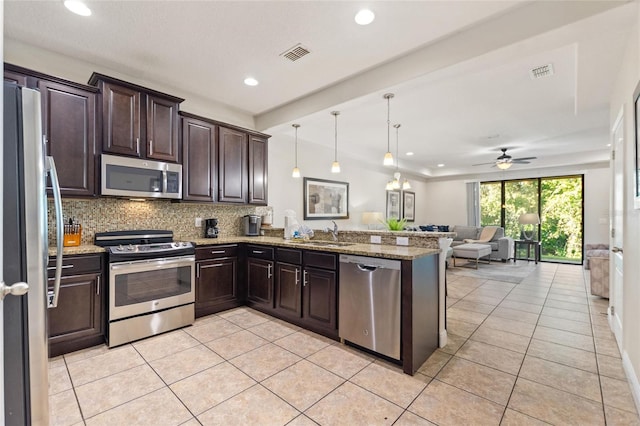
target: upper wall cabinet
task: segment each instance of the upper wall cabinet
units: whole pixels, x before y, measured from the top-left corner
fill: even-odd
[[[162,93],[97,73],[93,73],[88,84],[97,85],[101,91],[103,123],[103,152],[171,162],[180,162],[178,128],[178,115],[179,105],[184,99]]]
[[[42,115],[42,125],[46,146],[46,154],[55,159],[62,196],[74,197],[95,196],[97,185],[96,174],[97,154],[100,150],[99,132],[99,120],[96,113],[97,97],[98,90],[94,87],[86,86],[11,65],[5,63],[5,81],[12,81],[24,86],[37,89],[41,92]],[[50,180],[47,185],[51,190]]]
[[[190,201],[208,201],[229,203],[267,205],[267,161],[268,135],[241,128],[184,112],[180,112],[182,122],[183,200]]]

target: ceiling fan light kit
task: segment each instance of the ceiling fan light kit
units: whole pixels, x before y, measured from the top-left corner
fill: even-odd
[[[514,164],[530,164],[530,160],[538,159],[536,157],[532,157],[512,158],[512,156],[507,154],[506,152],[508,148],[500,148],[502,154],[496,158],[496,160],[492,162],[486,163],[473,164],[473,166],[486,165],[491,164],[502,170],[506,170],[510,168]]]
[[[500,169],[502,170],[506,170],[510,168],[512,165],[512,163],[507,161],[498,161],[500,162],[496,162],[496,166]]]

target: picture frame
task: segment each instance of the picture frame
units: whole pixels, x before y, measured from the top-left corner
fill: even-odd
[[[402,197],[403,199],[402,206],[403,212],[402,217],[408,222],[415,222],[415,192],[407,191],[403,191]]]
[[[350,183],[305,177],[303,181],[304,195],[303,200],[304,220],[349,219],[349,184]]]
[[[633,94],[634,110],[634,147],[635,145],[634,154],[634,182],[633,186],[634,190],[634,209],[640,209],[640,136],[640,81],[636,87]]]
[[[400,220],[401,216],[401,192],[399,191],[391,190],[386,193],[386,220],[393,218]]]

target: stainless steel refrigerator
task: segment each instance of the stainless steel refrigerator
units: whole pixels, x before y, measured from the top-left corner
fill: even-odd
[[[4,422],[8,425],[45,425],[49,424],[48,381],[47,307],[57,305],[62,259],[62,222],[59,188],[53,160],[47,157],[42,134],[40,92],[4,82],[3,194],[3,251],[1,296],[7,295],[3,302],[4,364]],[[51,176],[55,202],[58,254],[53,291],[49,292],[47,284],[48,245],[46,180],[48,172]]]

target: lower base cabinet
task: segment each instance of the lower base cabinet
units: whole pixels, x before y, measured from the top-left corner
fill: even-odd
[[[197,317],[208,315],[243,305],[243,300],[238,284],[238,271],[237,244],[233,245],[203,247],[196,250],[196,292],[195,315]]]
[[[54,357],[62,354],[97,345],[104,342],[105,325],[105,311],[106,303],[102,265],[102,255],[64,257],[63,262],[63,275],[61,279],[60,290],[57,307],[48,309],[47,313],[48,317],[49,357]],[[53,272],[51,268],[55,266],[55,258],[49,262],[49,271],[48,290],[53,291],[54,285]]]

